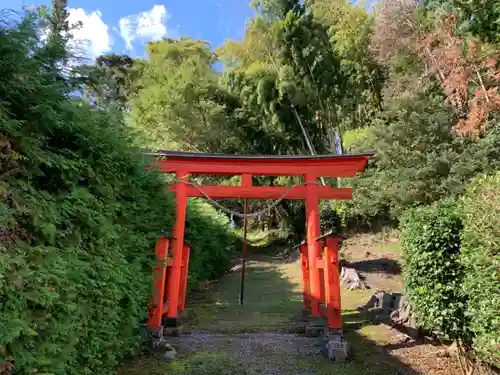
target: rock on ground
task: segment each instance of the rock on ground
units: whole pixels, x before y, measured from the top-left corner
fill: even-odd
[[[365,305],[358,307],[358,311],[367,311],[376,314],[375,321],[379,322],[383,322],[394,327],[399,327],[403,331],[405,335],[409,336],[413,339],[418,339],[421,335],[421,330],[420,330],[415,317],[412,313],[410,304],[407,297],[400,293],[393,293],[382,291],[374,294]]]
[[[348,290],[364,289],[368,289],[368,287],[364,281],[361,278],[358,273],[354,268],[350,268],[342,267],[340,278],[341,278],[341,286]]]

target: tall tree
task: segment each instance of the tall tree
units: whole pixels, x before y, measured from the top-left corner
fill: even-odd
[[[239,75],[248,76],[247,84],[254,83],[258,90],[254,95],[259,106],[266,109],[262,115],[268,125],[272,127],[274,135],[286,131],[285,138],[296,143],[288,152],[298,153],[323,152],[330,150],[334,140],[333,127],[339,96],[342,91],[341,86],[345,81],[339,68],[339,61],[331,48],[326,28],[314,20],[311,13],[300,1],[254,1],[258,15],[247,31],[242,43],[228,43],[220,51],[222,59],[234,61],[242,57],[240,63],[233,63],[237,68]],[[245,79],[239,77],[239,82]]]
[[[495,0],[425,0],[424,3],[428,9],[437,11],[445,14],[454,13],[457,17],[457,30],[469,33],[479,38],[484,42],[493,43],[500,43],[500,3]]]
[[[69,26],[67,18],[68,18],[67,5],[67,0],[52,0],[52,13],[50,21],[50,31],[53,36],[60,35],[64,32],[69,32]]]
[[[95,104],[102,105],[114,105],[121,110],[127,111],[129,108],[129,101],[134,92],[137,90],[136,84],[141,72],[142,62],[134,59],[126,55],[109,54],[100,56],[96,59],[95,64],[82,66],[77,69],[77,73],[83,82],[83,88],[85,97]]]
[[[291,11],[296,11],[301,9],[301,5],[299,1],[293,0],[251,0],[251,6],[256,10],[257,10],[260,16],[268,20],[283,20],[287,15]]]
[[[498,62],[499,53],[497,49],[491,49],[475,37],[462,37],[455,32],[457,19],[456,14],[452,14],[438,21],[435,27],[421,38],[416,46],[420,55],[440,83],[449,103],[454,107],[460,118],[454,129],[461,135],[474,136],[484,133],[489,124],[489,118],[495,113],[500,111],[500,95],[498,91],[500,84],[500,66]]]
[[[68,21],[67,0],[52,0],[52,12],[50,16],[48,16],[48,25],[46,25],[46,31],[48,34],[47,52],[52,58],[52,62],[47,65],[52,69],[56,69],[55,65],[59,63],[64,67],[69,57],[69,52],[66,47],[69,39],[71,37],[69,32],[70,28]],[[62,78],[55,75],[56,79],[61,80]]]
[[[144,64],[138,84],[140,88],[132,99],[132,106],[130,120],[148,146],[156,148],[168,148],[192,151],[211,151],[223,149],[226,142],[230,143],[231,135],[226,126],[226,100],[230,99],[218,88],[218,76],[213,68],[214,56],[205,42],[183,38],[179,40],[166,39],[148,44],[148,59]]]
[[[370,48],[370,42],[373,26],[373,16],[363,7],[346,0],[316,0],[310,2],[312,11],[315,18],[328,29],[332,49],[340,58],[340,68],[346,80],[340,105],[339,105],[337,118],[343,131],[349,129],[365,127],[370,123],[370,119],[380,111],[382,106],[382,89],[385,82],[385,68],[376,59]]]

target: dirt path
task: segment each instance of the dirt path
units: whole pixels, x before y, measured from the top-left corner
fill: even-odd
[[[346,337],[353,347],[355,355],[354,360],[347,364],[333,364],[321,356],[317,339],[306,338],[295,333],[297,316],[302,307],[300,288],[301,275],[299,262],[293,256],[287,259],[261,255],[248,263],[244,305],[240,307],[238,300],[240,274],[237,267],[216,285],[211,292],[189,303],[189,315],[184,336],[168,339],[178,353],[179,360],[171,364],[166,364],[150,359],[143,359],[126,365],[119,375],[189,374],[194,375],[257,375],[324,375],[328,374],[345,375],[405,375],[457,375],[456,363],[450,358],[445,356],[442,348],[429,345],[409,346],[396,340],[399,333],[384,325],[375,325],[357,312],[356,307],[367,301],[375,290],[343,292],[343,313]],[[385,290],[400,290],[401,281],[396,268],[382,266],[390,259],[396,262],[393,247],[389,253],[382,250],[373,251],[367,256],[365,249],[357,245],[348,250],[351,264],[357,264],[369,283],[374,283],[378,289],[385,286]]]

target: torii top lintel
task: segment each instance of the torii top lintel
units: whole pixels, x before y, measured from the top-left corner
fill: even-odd
[[[164,158],[157,161],[157,165],[162,172],[169,173],[175,173],[181,171],[194,174],[233,175],[276,176],[286,176],[310,174],[319,177],[352,177],[365,170],[367,162],[375,153],[368,153],[353,155],[326,155],[304,156],[276,156],[232,155],[191,153],[171,151],[157,151],[148,154]]]

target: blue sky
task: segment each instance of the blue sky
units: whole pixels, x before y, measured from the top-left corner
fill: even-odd
[[[160,39],[165,36],[176,38],[180,36],[187,36],[208,41],[214,48],[223,43],[226,38],[238,39],[242,37],[246,20],[254,14],[249,5],[250,0],[69,0],[70,20],[83,22],[83,27],[75,33],[75,39],[82,41],[90,57],[109,52],[126,53],[132,56],[144,56],[144,43],[151,40]],[[0,0],[0,7],[18,10],[24,5],[49,5],[51,0]]]

